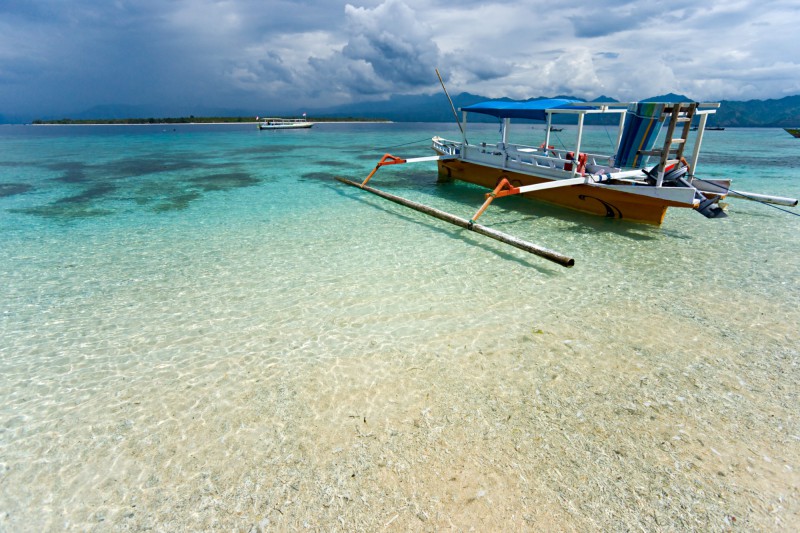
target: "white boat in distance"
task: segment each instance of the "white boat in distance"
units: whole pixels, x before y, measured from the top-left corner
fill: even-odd
[[[258,127],[261,130],[275,130],[290,129],[311,128],[315,123],[307,121],[305,114],[304,113],[303,118],[287,118],[273,117],[261,118]],[[258,121],[260,119],[256,117]]]

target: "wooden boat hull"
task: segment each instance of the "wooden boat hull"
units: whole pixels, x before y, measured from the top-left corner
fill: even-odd
[[[523,196],[582,212],[605,217],[658,225],[662,224],[668,207],[692,207],[684,203],[661,198],[629,193],[600,186],[582,185],[556,188],[522,194]],[[507,178],[515,187],[553,181],[549,178],[539,177],[510,170],[481,165],[458,159],[438,161],[438,169],[440,177],[446,179],[455,179],[494,189],[501,178]]]
[[[786,131],[796,138],[800,138],[800,128],[784,128],[785,130]]]

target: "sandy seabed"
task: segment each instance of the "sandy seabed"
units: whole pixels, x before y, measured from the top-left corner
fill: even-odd
[[[761,351],[736,351],[731,333],[702,328],[704,349],[698,352],[696,339],[681,340],[679,328],[696,326],[690,317],[655,334],[630,331],[622,319],[607,318],[601,327],[621,331],[617,339],[597,347],[589,321],[566,332],[554,320],[524,331],[511,329],[513,349],[486,330],[468,345],[454,345],[453,338],[434,340],[435,354],[406,352],[365,341],[361,357],[298,361],[257,356],[199,357],[194,368],[176,360],[153,365],[94,360],[94,374],[71,383],[72,368],[54,369],[49,380],[28,383],[26,395],[11,397],[19,406],[47,396],[48,387],[63,387],[61,405],[39,407],[60,414],[37,423],[36,411],[5,421],[0,524],[4,530],[212,530],[437,531],[735,530],[788,531],[800,523],[796,353],[784,347],[792,331],[774,331],[774,340]],[[225,352],[225,346],[206,346],[208,354]]]
[[[679,217],[661,235],[630,228],[623,236],[553,219],[564,228],[554,239],[583,259],[573,270],[564,270],[382,206],[348,199],[355,208],[303,224],[303,216],[285,223],[225,220],[202,232],[205,215],[165,232],[160,220],[150,226],[18,239],[4,268],[6,302],[0,320],[0,531],[442,531],[795,531],[800,523],[800,413],[797,327],[800,323],[793,226],[774,224],[745,243],[769,243],[769,254],[743,246],[715,246],[695,251],[734,225],[693,236]],[[494,227],[523,234],[495,215]]]

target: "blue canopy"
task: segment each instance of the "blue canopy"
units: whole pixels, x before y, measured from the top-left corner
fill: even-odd
[[[463,111],[485,114],[501,118],[514,118],[536,120],[546,120],[546,110],[551,109],[594,109],[590,106],[576,106],[572,104],[586,104],[580,100],[566,99],[543,99],[523,102],[513,101],[489,101],[471,105],[462,108]]]

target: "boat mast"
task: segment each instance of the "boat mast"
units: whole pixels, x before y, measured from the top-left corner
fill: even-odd
[[[449,102],[455,119],[461,131],[466,143],[466,137],[464,131],[461,124],[458,120],[458,115],[455,107],[452,100],[449,95],[442,78],[437,67],[435,70],[438,78],[445,94]]]

